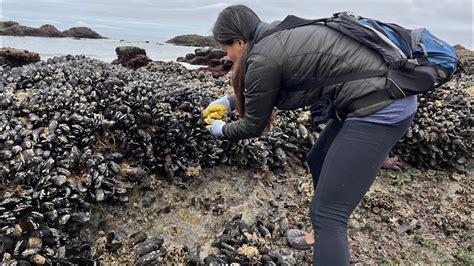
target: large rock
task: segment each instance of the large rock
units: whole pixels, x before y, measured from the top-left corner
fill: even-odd
[[[149,65],[147,64],[153,61],[145,55],[140,54],[134,58],[128,61],[127,66],[128,67],[132,69],[137,69],[144,66]]]
[[[208,55],[210,53],[211,49],[209,48],[199,48],[194,50],[196,51],[194,52],[196,56],[204,56],[204,57]]]
[[[39,29],[43,34],[43,36],[48,37],[64,37],[63,33],[57,29],[57,28],[52,25],[48,24],[44,24],[46,25],[42,25]]]
[[[209,60],[214,59],[220,59],[227,55],[225,51],[221,49],[212,49],[207,56],[207,57]]]
[[[63,32],[64,36],[67,37],[83,38],[94,39],[100,39],[105,38],[96,32],[86,27],[74,27],[70,29]]]
[[[138,47],[130,46],[123,46],[121,47],[117,47],[115,51],[118,57],[119,58],[115,60],[111,63],[114,64],[120,64],[123,66],[128,67],[134,69],[136,69],[140,67],[145,66],[150,62],[152,61],[151,59],[147,57],[146,52],[144,49]]]
[[[86,27],[75,27],[68,30],[62,32],[52,25],[48,24],[43,25],[39,28],[34,28],[26,26],[20,25],[19,23],[12,21],[5,21],[0,23],[0,35],[23,36],[48,37],[66,37],[83,38],[98,39],[105,38],[96,32]]]
[[[192,53],[188,53],[190,54],[186,54],[185,58],[186,60],[190,60],[194,58],[196,55]]]
[[[186,35],[183,35],[177,36],[167,41],[166,42],[166,43],[170,43],[178,45],[187,46],[198,46],[203,47],[207,46],[212,47],[218,47],[218,44],[212,36],[203,36],[195,34],[190,34]]]
[[[41,36],[42,34],[40,30],[38,29],[25,26],[19,24],[19,23],[12,21],[8,21],[4,22],[0,22],[0,35],[4,35],[23,36]]]
[[[201,56],[196,56],[188,62],[193,65],[208,65],[209,63],[209,59],[207,57]]]
[[[40,57],[38,53],[36,53],[21,49],[12,48],[6,47],[8,48],[0,48],[0,65],[6,65],[12,67],[16,67],[40,61]]]
[[[226,52],[224,50],[220,49],[202,48],[200,48],[195,50],[195,54],[187,54],[184,59],[180,58],[181,61],[187,62],[194,65],[209,65],[216,66],[216,61],[210,62],[214,59],[220,60],[221,59],[226,56]]]

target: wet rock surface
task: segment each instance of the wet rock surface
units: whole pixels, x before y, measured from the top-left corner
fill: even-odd
[[[133,69],[137,69],[145,66],[149,64],[152,60],[148,58],[144,49],[138,47],[130,46],[122,46],[115,49],[118,58],[111,63],[114,64],[119,64],[126,67]]]
[[[313,191],[311,177],[303,167],[293,167],[283,179],[273,173],[263,177],[257,172],[250,170],[238,170],[230,166],[218,166],[204,171],[202,175],[183,185],[181,181],[176,180],[165,185],[163,180],[153,178],[132,192],[128,204],[118,207],[102,204],[95,209],[89,225],[92,235],[96,227],[105,230],[121,228],[131,234],[136,230],[153,235],[163,236],[165,240],[160,250],[168,255],[161,256],[157,261],[179,262],[224,263],[238,262],[242,264],[267,264],[272,262],[278,264],[312,263],[311,250],[301,251],[292,249],[286,244],[285,235],[287,228],[298,228],[308,231],[312,230],[308,215],[310,202]],[[470,211],[468,202],[473,188],[472,175],[461,175],[460,180],[453,182],[452,173],[432,170],[418,174],[412,169],[401,173],[411,175],[410,181],[390,176],[390,172],[382,171],[366,196],[356,209],[351,218],[348,231],[352,263],[372,264],[379,263],[473,263],[468,231],[470,227]],[[109,225],[104,229],[103,224]]]
[[[0,49],[0,66],[16,67],[40,61],[40,57],[38,53],[28,51],[28,50],[19,49],[7,47],[3,47],[1,48]]]
[[[311,228],[308,216],[308,208],[312,193],[312,183],[305,164],[305,154],[317,138],[322,127],[314,131],[309,131],[309,114],[306,110],[279,111],[272,132],[259,138],[234,143],[211,137],[201,119],[201,110],[212,100],[230,91],[228,77],[215,78],[203,72],[192,72],[175,63],[153,62],[137,71],[80,56],[58,57],[17,68],[4,67],[0,99],[0,258],[33,263],[89,263],[93,261],[133,263],[200,261],[281,262],[310,262],[311,252],[290,250],[283,237],[287,227]],[[351,233],[353,259],[365,262],[380,262],[387,259],[414,261],[410,254],[400,255],[408,249],[415,249],[420,259],[453,262],[469,259],[472,254],[463,234],[469,227],[469,198],[472,193],[472,177],[469,172],[470,150],[456,149],[456,158],[443,161],[446,165],[464,165],[464,173],[445,173],[432,170],[397,172],[382,172],[381,189],[368,195],[357,211],[351,224],[359,230]],[[467,143],[464,124],[459,122],[449,133],[451,138]],[[472,79],[466,76],[461,87],[449,87],[451,94],[461,95]],[[469,101],[453,112],[463,113],[473,100],[465,95]],[[420,155],[417,147],[400,156]],[[459,97],[446,97],[445,102],[460,101]],[[418,238],[424,234],[436,235],[427,240]],[[447,154],[453,146],[439,146]],[[433,243],[433,252],[427,249],[428,240]],[[423,139],[417,145],[427,145],[431,143]],[[237,116],[233,113],[226,119],[235,120]],[[429,152],[424,155],[430,160],[434,155]],[[444,247],[447,240],[454,248]],[[449,193],[440,193],[447,188]]]

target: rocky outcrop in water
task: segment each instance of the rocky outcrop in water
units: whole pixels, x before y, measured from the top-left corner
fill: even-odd
[[[148,58],[144,49],[138,47],[128,46],[124,46],[122,47],[116,47],[116,53],[119,59],[114,60],[111,64],[119,64],[128,68],[135,69],[148,65],[152,60]]]
[[[166,43],[170,43],[178,45],[187,46],[195,46],[206,47],[204,46],[213,47],[218,47],[218,44],[213,37],[214,36],[203,36],[195,34],[189,34],[187,35],[180,35],[166,41]]]
[[[97,39],[101,39],[105,38],[96,32],[86,27],[74,27],[70,29],[66,30],[62,32],[52,25],[48,24],[43,25],[39,28],[35,28],[21,25],[19,23],[12,21],[5,21],[0,23],[0,35],[23,36],[48,37],[69,37],[78,38]]]
[[[40,31],[42,37],[64,37],[64,34],[55,27],[54,26],[49,24],[46,24],[37,29]]]
[[[195,53],[189,53],[184,57],[180,57],[176,60],[179,62],[185,62],[189,63],[193,65],[208,65],[208,67],[200,68],[199,70],[209,71],[216,78],[224,75],[228,73],[232,67],[232,62],[229,57],[226,56],[226,52],[221,49],[203,48],[195,49]]]
[[[100,39],[104,38],[96,32],[87,27],[74,27],[64,31],[63,32],[64,37],[83,38],[92,39]]]
[[[0,48],[0,66],[5,65],[11,67],[16,67],[40,61],[40,57],[38,53],[31,52],[27,50],[12,48],[7,47],[5,48]]]

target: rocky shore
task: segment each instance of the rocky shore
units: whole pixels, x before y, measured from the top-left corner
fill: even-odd
[[[176,63],[151,62],[134,70],[81,56],[62,56],[19,67],[3,67],[0,105],[0,258],[3,262],[81,264],[97,262],[140,264],[160,262],[270,264],[311,263],[311,251],[294,251],[287,246],[284,234],[289,227],[311,228],[307,211],[313,190],[304,157],[324,127],[310,129],[308,110],[279,111],[272,132],[261,137],[235,143],[210,136],[201,118],[201,111],[210,101],[231,91],[228,76],[215,78],[205,71],[190,71]],[[382,171],[377,182],[356,211],[349,227],[352,261],[364,263],[403,262],[473,263],[472,247],[466,234],[470,229],[469,201],[472,194],[472,75],[465,75],[459,83],[451,82],[436,92],[420,98],[418,113],[410,130],[393,151],[413,165],[404,172]],[[225,119],[235,120],[237,114],[233,113]]]
[[[194,65],[205,65],[209,66],[198,69],[200,70],[207,71],[212,73],[213,77],[217,78],[225,75],[231,70],[233,63],[227,55],[225,51],[221,49],[211,48],[200,48],[196,49],[194,53],[190,53],[182,57],[177,58],[177,62],[185,62]]]
[[[35,28],[21,25],[17,22],[11,21],[4,21],[0,23],[0,35],[21,36],[49,37],[68,37],[77,38],[98,39],[102,39],[106,38],[91,29],[87,27],[74,27],[64,31],[59,31],[55,26],[48,24],[43,25],[39,28]]]

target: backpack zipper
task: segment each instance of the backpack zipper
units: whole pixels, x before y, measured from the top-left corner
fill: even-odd
[[[392,79],[388,77],[387,78],[387,79],[393,82],[402,94],[403,94],[404,98],[407,97],[406,95],[396,82]]]

